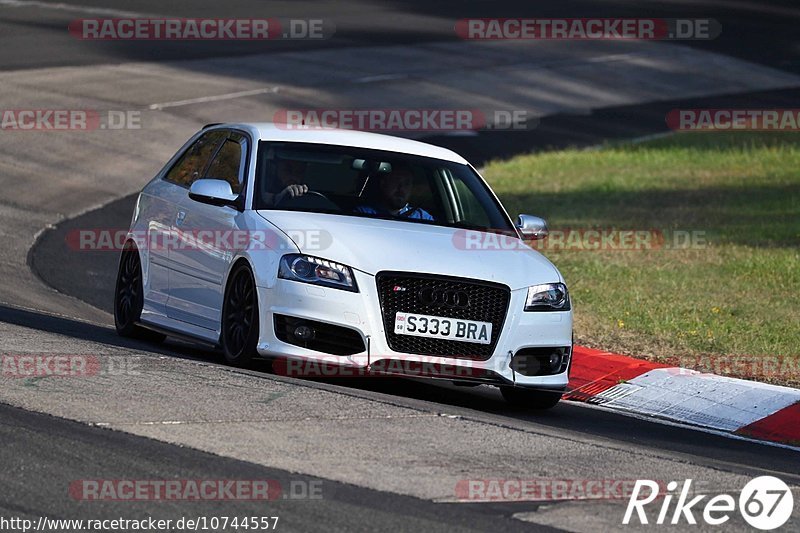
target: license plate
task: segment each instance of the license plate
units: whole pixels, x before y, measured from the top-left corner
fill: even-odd
[[[409,313],[397,312],[395,318],[394,334],[398,334],[459,341],[482,344],[491,344],[492,325],[490,322],[484,322]]]

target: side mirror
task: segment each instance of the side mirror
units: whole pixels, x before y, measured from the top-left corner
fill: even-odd
[[[517,220],[516,226],[524,240],[537,240],[545,238],[549,233],[546,221],[540,217],[524,214],[520,214]]]
[[[189,197],[193,200],[203,203],[218,206],[236,206],[238,195],[234,194],[230,185],[227,181],[218,179],[200,179],[191,184],[189,193]]]

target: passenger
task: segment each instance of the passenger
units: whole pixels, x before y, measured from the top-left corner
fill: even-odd
[[[413,171],[407,166],[395,166],[391,173],[381,175],[378,190],[380,194],[374,206],[363,205],[356,207],[355,212],[360,213],[397,216],[407,218],[433,221],[435,219],[428,212],[419,207],[414,207],[409,203],[414,177]]]

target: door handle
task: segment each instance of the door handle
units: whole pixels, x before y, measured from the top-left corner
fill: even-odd
[[[186,216],[186,212],[181,211],[177,213],[176,220],[176,226],[181,226],[184,222]]]

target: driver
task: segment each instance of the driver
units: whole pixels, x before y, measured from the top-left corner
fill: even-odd
[[[433,221],[435,219],[428,212],[421,208],[412,206],[409,202],[414,176],[413,172],[410,167],[397,165],[389,174],[381,175],[378,189],[380,194],[376,206],[359,206],[354,210],[359,213],[397,216],[407,218]]]
[[[276,193],[265,192],[265,200],[268,205],[276,206],[282,202],[286,197],[293,198],[302,196],[308,192],[308,186],[302,183],[305,179],[307,163],[304,161],[289,159],[278,159],[276,163],[276,178],[283,188],[280,192]]]

